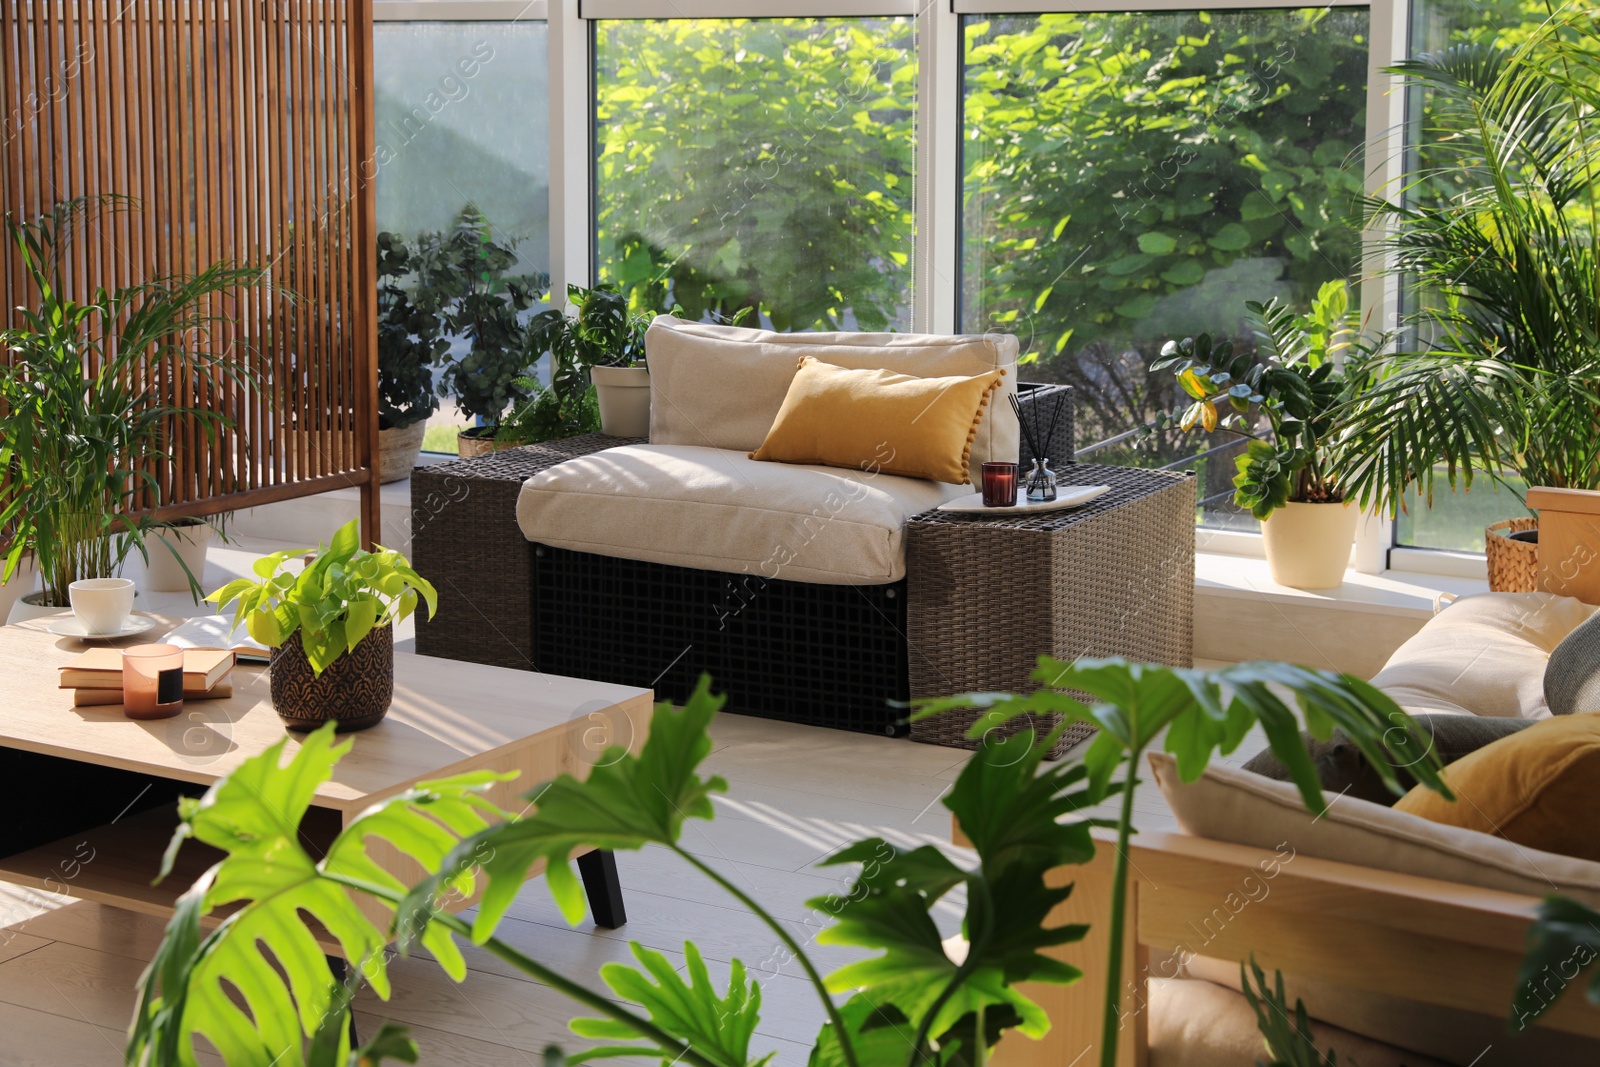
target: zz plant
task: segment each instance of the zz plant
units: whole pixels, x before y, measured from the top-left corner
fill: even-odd
[[[1235,503],[1262,520],[1289,502],[1330,503],[1345,499],[1333,426],[1336,414],[1350,402],[1363,380],[1362,369],[1387,339],[1364,337],[1344,281],[1325,282],[1305,314],[1297,314],[1275,299],[1267,303],[1247,302],[1245,321],[1256,338],[1256,352],[1236,352],[1228,339],[1214,341],[1207,335],[1167,342],[1151,371],[1171,371],[1192,402],[1178,415],[1160,415],[1150,426],[1152,432],[1177,424],[1182,430],[1231,431],[1248,439],[1245,453],[1236,460]]]
[[[403,621],[415,611],[420,600],[426,603],[431,617],[436,607],[435,587],[414,571],[401,553],[378,546],[376,551],[362,550],[356,519],[337,530],[330,543],[317,549],[282,550],[258,559],[253,568],[256,578],[238,578],[208,596],[222,609],[235,604],[235,627],[243,620],[251,637],[270,648],[280,647],[297,631],[315,674],[319,675],[335,660],[358,645],[374,629]],[[316,557],[297,572],[284,567],[291,559],[302,559],[314,553]]]
[[[607,991],[592,990],[495,936],[497,928],[535,863],[544,862],[548,889],[570,922],[584,915],[584,894],[569,861],[584,849],[666,848],[765,923],[805,973],[826,1016],[811,1056],[815,1067],[980,1067],[1003,1032],[1043,1035],[1050,1021],[1018,983],[1075,981],[1083,972],[1057,956],[1087,928],[1045,925],[1050,912],[1074,890],[1052,884],[1052,870],[1088,861],[1096,848],[1087,809],[1120,792],[1124,799],[1117,841],[1123,858],[1131,828],[1132,767],[1160,734],[1187,778],[1197,776],[1213,753],[1232,749],[1259,720],[1313,808],[1323,801],[1293,713],[1272,687],[1293,690],[1313,731],[1341,727],[1385,769],[1387,755],[1436,782],[1417,731],[1390,701],[1353,678],[1276,664],[1245,665],[1210,674],[1108,660],[1069,664],[1043,659],[1040,681],[1095,694],[1092,708],[1059,692],[955,698],[991,709],[980,729],[1026,711],[1058,711],[1103,731],[1081,758],[1044,762],[1065,724],[1039,738],[1031,728],[984,746],[942,800],[975,850],[964,863],[929,845],[907,850],[875,837],[854,842],[829,858],[855,871],[849,887],[810,902],[834,920],[818,941],[875,952],[824,978],[791,931],[738,886],[679,842],[687,820],[713,818],[712,796],[728,786],[699,767],[713,747],[707,730],[722,703],[704,678],[682,709],[658,706],[641,752],[600,753],[585,781],[564,775],[530,794],[527,813],[501,812],[481,796],[495,776],[484,772],[428,783],[364,811],[319,857],[309,854],[296,831],[315,791],[345,751],[328,727],[308,737],[286,766],[281,742],[214,785],[203,798],[180,800],[180,821],[163,869],[190,838],[225,853],[180,899],[163,944],[144,975],[125,1057],[130,1065],[192,1065],[195,1034],[205,1035],[230,1065],[345,1065],[418,1055],[404,1034],[388,1026],[364,1049],[351,1053],[347,1022],[353,987],[335,981],[310,924],[338,938],[353,977],[387,1000],[391,992],[386,946],[394,935],[403,953],[419,944],[457,982],[467,973],[456,938],[465,938],[587,1009],[573,1032],[606,1043],[581,1058],[629,1055],[702,1067],[757,1067],[771,1056],[753,1047],[762,1004],[758,986],[736,961],[725,989],[717,989],[691,943],[686,977],[650,948],[633,947],[638,966],[611,962],[600,972]],[[965,954],[952,958],[931,913],[958,889],[965,890]],[[374,839],[433,872],[415,888],[402,884],[367,852]],[[444,904],[481,891],[474,917],[451,915]],[[207,935],[201,919],[224,905],[234,909]],[[375,925],[355,902],[376,903],[389,922]],[[1119,893],[1110,922],[1121,931],[1123,901]],[[1109,1038],[1115,1046],[1115,1000],[1108,1007]]]

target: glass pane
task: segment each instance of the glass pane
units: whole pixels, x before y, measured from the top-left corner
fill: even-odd
[[[917,66],[912,19],[696,19],[617,21],[596,23],[597,278],[625,289],[639,308],[658,312],[680,304],[688,318],[728,319],[743,308],[755,309],[760,324],[781,330],[904,329],[909,325],[912,302],[913,196]]]
[[[541,288],[549,281],[549,127],[547,29],[545,22],[512,22],[378,22],[374,28],[374,43],[378,227],[413,242],[419,233],[448,231],[468,203],[484,213],[500,243],[514,243],[520,259],[514,272],[535,277]],[[429,422],[425,450],[455,453],[457,431],[469,422],[447,398]]]
[[[1360,239],[1350,220],[1362,188],[1368,32],[1365,8],[1142,14],[1059,14],[965,19],[963,329],[1013,331],[1037,362],[1023,377],[1071,383],[1077,389],[1079,446],[1086,461],[1197,469],[1206,524],[1254,530],[1255,521],[1232,506],[1233,457],[1241,448],[1233,435],[1167,434],[1142,442],[1116,439],[1180,403],[1172,375],[1145,370],[1166,340],[1205,332],[1253,347],[1241,321],[1245,301],[1280,297],[1304,308],[1323,282],[1356,274]]]
[[[1440,469],[1432,507],[1419,507],[1416,499],[1408,497],[1406,511],[1396,519],[1395,543],[1406,546],[1473,552],[1484,551],[1484,528],[1490,523],[1531,514],[1518,497],[1526,488],[1516,479],[1507,487],[1495,487],[1487,476],[1479,476],[1470,492],[1450,492]],[[1550,14],[1542,0],[1418,0],[1413,9],[1412,52],[1421,55],[1463,42],[1511,48],[1525,42]],[[1412,163],[1408,170],[1429,170],[1460,157],[1436,154],[1427,134],[1439,127],[1430,93],[1411,90],[1407,103],[1410,116],[1407,131]],[[1408,305],[1424,297],[1410,290],[1403,295]],[[1416,189],[1412,195],[1426,195],[1426,189]]]

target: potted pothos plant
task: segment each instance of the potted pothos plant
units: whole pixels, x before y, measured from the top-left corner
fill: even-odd
[[[387,712],[393,694],[393,629],[425,601],[430,617],[436,608],[436,591],[400,553],[378,546],[374,552],[361,548],[358,524],[354,519],[336,532],[330,543],[317,549],[285,550],[264,556],[254,564],[255,578],[239,578],[208,596],[222,609],[235,604],[235,627],[242,621],[251,637],[269,648],[271,695],[275,710],[290,729],[308,731],[331,721],[342,732],[375,726]],[[290,562],[313,556],[298,572]]]
[[[113,290],[98,288],[87,303],[73,297],[66,270],[73,234],[100,214],[130,210],[134,203],[125,197],[101,196],[62,202],[34,221],[5,218],[5,233],[38,301],[17,310],[13,325],[0,330],[0,526],[11,541],[0,580],[21,590],[30,557],[42,580],[42,590],[23,599],[46,614],[69,606],[69,589],[78,580],[115,578],[131,551],[148,557],[149,505],[160,504],[158,470],[171,462],[168,431],[174,419],[188,420],[208,439],[230,421],[221,413],[174,397],[169,386],[178,367],[199,384],[192,395],[218,395],[253,384],[241,361],[208,351],[212,297],[263,284],[263,271],[218,263],[190,276],[154,279]]]
[[[550,352],[552,388],[561,373],[582,379],[585,370],[595,389],[601,432],[614,437],[648,437],[650,408],[650,381],[645,359],[644,335],[654,316],[630,310],[627,295],[606,285],[587,290],[571,285],[566,298],[574,310],[570,313],[554,309],[536,317],[530,328],[534,345]]]
[[[1330,281],[1322,286],[1307,313],[1297,314],[1275,299],[1267,303],[1247,302],[1245,321],[1257,340],[1254,352],[1236,352],[1230,340],[1213,341],[1208,335],[1167,342],[1151,369],[1173,371],[1191,402],[1182,412],[1159,417],[1152,427],[1232,431],[1250,440],[1236,462],[1235,503],[1261,521],[1267,559],[1274,581],[1286,586],[1312,589],[1329,588],[1342,583],[1360,511],[1347,505],[1334,426],[1335,416],[1365,380],[1362,370],[1385,340],[1363,336],[1344,281]]]

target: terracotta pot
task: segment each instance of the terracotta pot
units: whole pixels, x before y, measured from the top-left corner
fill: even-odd
[[[305,653],[299,631],[270,655],[270,689],[273,706],[288,729],[302,731],[315,729],[332,720],[340,733],[370,728],[384,717],[392,701],[394,680],[393,628],[386,626],[374,629],[356,647],[334,661],[317,677]]]
[[[464,432],[458,435],[458,448],[461,458],[475,458],[511,448],[516,447],[513,443],[495,441],[492,436],[477,436]]]
[[[1267,560],[1273,580],[1279,585],[1303,589],[1329,589],[1342,584],[1360,514],[1359,509],[1339,503],[1291,503],[1272,512],[1262,525]]]
[[[407,426],[388,429],[380,429],[378,462],[380,482],[385,484],[409,478],[417,463],[426,431],[426,421],[418,421]]]
[[[37,568],[34,558],[31,554],[26,554],[19,560],[18,567],[10,581],[0,586],[0,625],[5,625],[14,606],[20,598],[34,591],[37,581]],[[3,573],[3,562],[0,562],[0,573]]]
[[[147,539],[148,562],[144,587],[155,592],[191,592],[190,574],[198,582],[203,583],[207,551],[214,530],[203,522],[197,524],[154,529]]]
[[[601,422],[601,432],[609,436],[622,437],[648,437],[650,420],[650,379],[647,367],[625,367],[595,366],[590,368],[591,380],[596,389]]]

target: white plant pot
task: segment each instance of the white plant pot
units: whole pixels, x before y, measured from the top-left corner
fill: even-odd
[[[167,527],[152,530],[145,540],[148,558],[144,587],[153,592],[191,592],[191,586],[185,566],[195,579],[203,583],[207,550],[214,530],[207,524],[198,524],[193,526]]]
[[[69,612],[70,608],[63,606],[48,606],[33,602],[45,595],[41,589],[25,595],[13,605],[9,618],[9,623],[14,624],[32,619]]]
[[[648,369],[644,367],[619,367],[593,366],[591,370],[591,379],[596,389],[602,433],[616,437],[648,437],[650,420],[650,381]]]
[[[4,625],[8,620],[15,604],[21,597],[34,591],[37,583],[37,568],[34,558],[31,554],[26,554],[20,560],[16,571],[9,582],[0,586],[0,625]],[[3,562],[0,562],[0,573],[3,573]]]
[[[1355,533],[1360,514],[1359,509],[1336,503],[1292,503],[1274,511],[1262,524],[1266,555],[1273,580],[1279,585],[1303,589],[1328,589],[1341,585],[1348,565]]]

